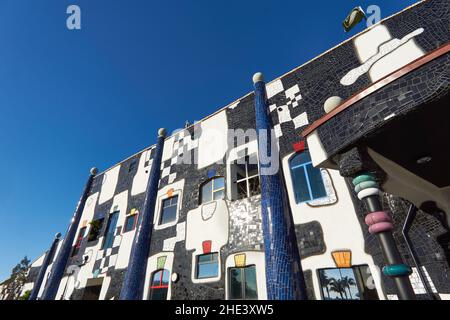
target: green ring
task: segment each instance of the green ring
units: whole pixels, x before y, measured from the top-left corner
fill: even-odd
[[[353,179],[352,183],[353,183],[354,187],[355,186],[362,182],[367,181],[376,181],[376,179],[374,175],[370,174],[362,174]]]
[[[356,193],[359,193],[361,190],[369,188],[377,188],[378,186],[377,182],[373,181],[363,181],[355,186],[355,189],[354,189]]]
[[[392,277],[404,276],[408,276],[412,274],[412,270],[408,265],[402,264],[394,264],[396,265],[392,265],[384,266],[382,270],[384,275]]]

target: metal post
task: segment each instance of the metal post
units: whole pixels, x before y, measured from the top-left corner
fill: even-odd
[[[61,236],[61,233],[57,233],[55,236],[54,240],[52,242],[50,249],[47,251],[37,277],[31,293],[29,299],[30,300],[36,300],[38,296],[42,282],[46,273],[48,267],[55,252]]]
[[[265,253],[267,290],[268,300],[282,300],[307,299],[306,295],[300,257],[294,250],[298,251],[297,244],[292,242],[289,226],[293,226],[293,221],[288,221],[290,215],[286,214],[283,201],[283,190],[278,170],[274,173],[268,173],[272,164],[267,159],[271,159],[271,142],[273,142],[272,128],[270,122],[266,96],[265,84],[261,73],[256,73],[253,77],[255,92],[256,127],[258,138],[258,155],[260,171],[262,221]],[[268,157],[262,162],[262,156]]]
[[[407,265],[403,263],[402,258],[394,240],[392,233],[393,228],[392,219],[388,212],[383,211],[379,197],[379,190],[376,176],[372,173],[365,172],[357,175],[352,182],[355,187],[355,191],[359,199],[364,202],[367,210],[369,212],[365,218],[365,222],[369,227],[369,232],[376,235],[380,244],[383,256],[387,264],[382,270],[384,275],[390,277],[394,280],[400,300],[412,300],[416,299],[409,277],[412,272],[411,268]]]
[[[63,276],[72,247],[73,242],[85,204],[89,194],[93,180],[98,171],[95,167],[90,170],[90,175],[87,182],[72,219],[57,256],[54,262],[42,296],[42,300],[54,300],[56,296],[61,280]]]
[[[141,300],[142,298],[148,257],[150,248],[150,244],[153,226],[154,213],[161,171],[160,169],[166,131],[165,129],[159,129],[157,142],[148,181],[145,201],[143,207],[142,214],[139,218],[139,224],[132,245],[129,262],[122,288],[120,296],[120,300]]]

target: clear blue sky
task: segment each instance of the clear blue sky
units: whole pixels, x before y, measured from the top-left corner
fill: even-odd
[[[346,35],[340,24],[353,6],[360,5],[365,9],[371,4],[380,5],[382,18],[392,14],[415,2],[411,0],[359,1],[347,0],[310,1],[216,0],[174,1],[118,0],[1,0],[0,5],[0,199],[0,280],[6,279],[14,265],[25,255],[33,260],[46,250],[56,232],[65,233],[91,166],[97,166],[101,171],[155,142],[157,128],[166,127],[169,131],[183,126],[185,120],[198,120],[252,90],[251,76],[260,70],[270,80],[294,68],[363,29],[364,22]],[[66,27],[66,7],[75,3],[81,7],[81,30],[69,31]]]

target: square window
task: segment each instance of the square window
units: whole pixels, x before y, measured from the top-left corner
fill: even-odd
[[[196,278],[198,279],[213,278],[218,276],[219,272],[218,257],[218,253],[211,253],[209,254],[205,254],[197,256],[197,267]]]
[[[175,221],[176,220],[177,208],[178,199],[178,195],[175,195],[175,196],[165,199],[162,201],[162,205],[159,223],[161,225],[171,222]]]
[[[137,223],[138,217],[138,215],[136,214],[131,215],[127,216],[125,221],[124,228],[124,233],[130,231],[134,230]]]
[[[201,193],[200,204],[209,202],[213,200],[219,200],[224,198],[225,182],[223,177],[215,177],[206,182],[201,185]]]
[[[235,200],[237,200],[253,196],[261,193],[260,187],[259,176],[258,162],[256,154],[251,155],[240,158],[233,163],[231,168],[232,180],[233,181],[232,198]]]

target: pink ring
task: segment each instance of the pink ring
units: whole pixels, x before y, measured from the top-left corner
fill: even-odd
[[[378,233],[386,231],[391,231],[393,228],[393,224],[389,222],[382,222],[371,225],[369,228],[369,233],[371,234]]]
[[[384,222],[392,222],[392,219],[389,213],[384,211],[376,211],[378,212],[373,212],[366,215],[365,219],[365,223],[369,226],[370,226],[377,223]]]

